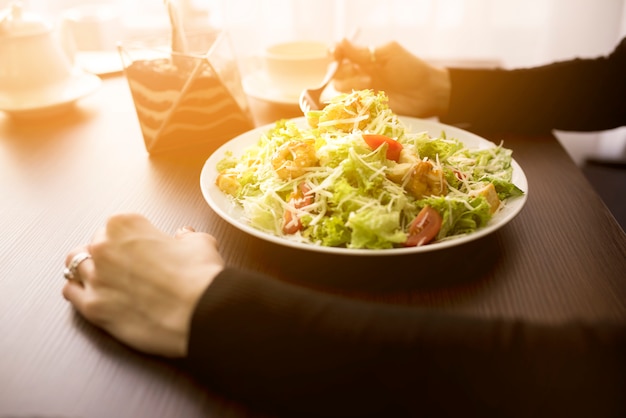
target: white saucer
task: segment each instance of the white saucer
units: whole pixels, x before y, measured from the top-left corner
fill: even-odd
[[[264,73],[260,71],[258,71],[246,77],[242,80],[243,87],[246,94],[251,97],[278,104],[293,105],[297,105],[299,100],[299,95],[290,95],[286,94],[276,87],[272,85]]]
[[[20,92],[13,95],[7,92],[0,92],[0,110],[17,117],[39,117],[59,113],[74,105],[76,101],[96,91],[100,86],[102,82],[98,76],[77,69],[67,80],[47,87],[34,89],[24,92]]]
[[[107,50],[105,51],[80,51],[76,53],[75,59],[78,66],[88,72],[98,75],[109,75],[121,73],[123,70],[123,64],[120,56],[118,52],[114,50],[112,51]]]

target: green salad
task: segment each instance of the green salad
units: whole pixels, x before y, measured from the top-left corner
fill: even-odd
[[[309,126],[303,128],[291,120],[280,120],[239,156],[227,153],[217,166],[216,185],[243,209],[244,216],[252,227],[291,240],[324,246],[358,249],[384,249],[424,245],[471,233],[485,226],[510,198],[523,195],[523,191],[512,183],[511,150],[499,146],[478,150],[468,149],[457,139],[447,137],[444,131],[438,138],[423,132],[410,132],[388,106],[387,96],[382,92],[362,90],[334,97],[323,110],[307,112],[306,118]]]

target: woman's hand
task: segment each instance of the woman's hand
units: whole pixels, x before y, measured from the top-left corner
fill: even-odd
[[[446,114],[449,104],[451,86],[449,74],[447,69],[429,64],[413,55],[396,42],[391,42],[376,48],[360,47],[345,39],[335,46],[334,56],[345,61],[335,78],[334,85],[336,90],[344,92],[366,88],[383,91],[388,95],[390,108],[399,115],[422,117],[442,116]]]
[[[133,214],[111,216],[106,226],[96,234],[91,244],[76,249],[69,253],[66,259],[67,266],[76,254],[86,252],[92,256],[79,264],[73,279],[69,279],[63,289],[63,296],[89,321],[105,330],[124,343],[143,352],[171,357],[181,357],[186,355],[191,317],[197,302],[214,277],[223,269],[224,263],[218,252],[215,239],[210,235],[183,228],[172,237],[159,230],[142,216]]]

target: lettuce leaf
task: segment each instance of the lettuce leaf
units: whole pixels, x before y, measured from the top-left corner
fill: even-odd
[[[438,161],[442,162],[447,160],[451,156],[464,147],[457,139],[433,138],[427,135],[423,135],[415,141],[416,150],[420,159],[427,158],[432,161]]]
[[[480,196],[468,199],[440,196],[434,196],[423,199],[419,202],[421,206],[429,205],[440,213],[443,219],[441,228],[436,239],[441,239],[446,237],[465,234],[473,232],[487,224],[491,218],[490,205],[484,197]]]
[[[348,219],[347,225],[352,231],[351,240],[347,247],[354,248],[359,248],[382,249],[393,248],[395,244],[405,243],[408,235],[400,229],[400,212],[389,212],[382,208],[371,208],[367,211],[353,212]]]

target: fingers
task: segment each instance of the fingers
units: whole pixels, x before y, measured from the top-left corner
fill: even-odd
[[[366,46],[359,46],[355,45],[347,39],[343,39],[338,45],[335,49],[335,57],[338,59],[345,59],[361,66],[367,66],[372,64],[372,59],[371,48]]]
[[[179,240],[189,240],[192,242],[198,242],[203,241],[210,247],[217,251],[218,247],[217,239],[212,235],[207,233],[201,232],[196,232],[194,228],[186,226],[177,230],[175,234],[175,238]]]
[[[384,66],[393,56],[406,55],[410,53],[396,41],[391,41],[382,45],[357,46],[345,38],[336,46],[334,54],[336,59],[344,59],[358,65],[368,71],[372,71],[374,68]]]
[[[80,306],[84,305],[83,300],[85,297],[85,289],[90,286],[90,282],[96,277],[96,270],[94,258],[98,258],[99,250],[99,246],[106,242],[113,236],[119,236],[125,234],[134,227],[149,224],[149,221],[140,215],[134,214],[113,215],[107,222],[106,227],[98,229],[89,244],[75,248],[68,253],[65,258],[65,267],[63,274],[67,281],[63,289],[63,296],[81,311]]]
[[[69,281],[75,282],[81,284],[89,277],[93,274],[94,266],[91,254],[86,247],[80,247],[73,250],[66,256],[65,263],[64,277]]]
[[[115,214],[108,219],[106,225],[106,235],[112,238],[122,236],[127,236],[131,231],[134,232],[157,231],[156,227],[146,218],[142,215],[135,213],[123,213],[119,214]]]
[[[80,297],[81,289],[85,288],[96,275],[94,259],[102,256],[103,252],[116,242],[130,235],[149,235],[156,234],[162,236],[167,236],[143,216],[135,214],[121,214],[112,216],[108,221],[105,228],[100,228],[95,234],[90,244],[75,248],[66,255],[65,262],[64,276],[68,281],[63,291],[64,297],[74,303]],[[217,250],[217,240],[210,234],[196,232],[192,226],[183,226],[176,231],[174,238],[178,240],[205,241],[205,244]]]
[[[95,266],[92,258],[83,256],[89,254],[86,247],[78,247],[68,253],[65,261],[66,271],[71,270],[70,278],[67,274],[64,274],[66,281],[62,291],[63,297],[71,303],[78,311],[82,313],[86,297],[86,291],[85,287],[95,274]]]
[[[346,92],[371,88],[372,74],[375,70],[374,64],[371,59],[371,48],[354,45],[351,41],[344,39],[335,47],[335,58],[343,61],[336,76],[333,81],[333,86],[337,91]]]
[[[68,280],[65,284],[62,290],[62,294],[64,298],[72,304],[79,312],[83,313],[83,308],[85,296],[85,289],[81,282]]]
[[[370,46],[359,46],[344,38],[335,49],[335,57],[344,61],[339,71],[332,84],[336,90],[342,92],[346,92],[371,88],[378,88],[379,81],[385,78],[386,65],[391,57],[400,52],[399,48],[399,44],[393,41],[378,47]]]
[[[371,88],[371,77],[362,71],[358,71],[357,69],[350,69],[337,74],[333,81],[333,86],[336,91],[348,93],[354,90],[362,90]]]
[[[175,234],[175,238],[179,239],[183,237],[185,235],[189,233],[195,232],[195,230],[193,227],[189,226],[183,226],[177,230]]]

